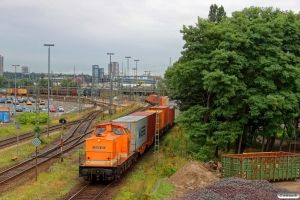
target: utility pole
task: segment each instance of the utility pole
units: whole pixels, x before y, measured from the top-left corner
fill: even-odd
[[[111,117],[113,113],[111,112],[113,112],[112,107],[113,109],[113,105],[112,92],[113,88],[112,79],[113,78],[112,75],[112,69],[111,60],[111,56],[115,54],[113,53],[108,53],[106,54],[110,56],[110,104],[109,113]]]

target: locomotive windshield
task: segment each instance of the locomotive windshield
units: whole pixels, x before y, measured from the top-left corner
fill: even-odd
[[[95,131],[95,135],[98,136],[99,136],[104,132],[106,131],[106,128],[97,128]]]
[[[113,128],[112,130],[115,134],[119,135],[123,135],[122,129],[120,128]]]

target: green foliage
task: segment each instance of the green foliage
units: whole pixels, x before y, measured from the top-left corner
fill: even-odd
[[[78,82],[77,82],[70,78],[66,78],[64,79],[63,79],[61,83],[61,87],[66,87],[64,88],[70,87],[68,88],[73,87],[78,87]]]
[[[30,79],[21,79],[19,80],[18,80],[16,84],[17,84],[18,87],[24,87],[33,86],[34,82]]]
[[[0,87],[3,88],[7,87],[8,85],[8,81],[6,77],[2,76],[0,76]]]
[[[201,160],[205,162],[211,159],[212,158],[211,151],[212,153],[212,148],[206,145],[205,145],[201,147],[200,148],[197,152],[193,153],[193,154],[196,158]]]
[[[247,144],[259,135],[269,138],[275,136],[280,129],[280,125],[283,121],[287,124],[292,121],[292,126],[288,126],[287,135],[292,136],[295,132],[294,128],[299,121],[298,116],[300,109],[300,76],[300,34],[299,17],[291,11],[280,11],[280,9],[252,7],[239,11],[233,12],[232,17],[220,21],[218,17],[218,9],[217,5],[212,5],[209,16],[209,20],[199,18],[195,26],[183,26],[181,32],[185,41],[181,58],[165,72],[166,84],[169,89],[169,98],[179,100],[179,109],[184,112],[177,120],[195,143],[205,144],[207,137],[214,136],[214,145],[223,146],[229,142],[237,141],[238,135],[243,135],[241,144]],[[264,127],[263,131],[257,131],[259,127]]]
[[[40,136],[43,131],[43,130],[39,124],[36,124],[34,128],[34,136],[37,132],[37,137],[40,138]]]
[[[48,86],[48,79],[46,78],[40,78],[39,80],[39,84],[41,88],[47,88]],[[52,85],[52,81],[53,80],[49,79],[49,84]]]
[[[208,18],[210,22],[221,22],[223,18],[227,17],[226,16],[226,13],[223,6],[219,7],[215,4],[214,4],[210,6],[210,10],[209,13]]]
[[[37,118],[36,113],[35,113],[29,112],[31,113],[20,113],[17,117],[18,120],[21,125],[25,125],[30,124],[35,125],[36,123]],[[44,124],[47,123],[47,119],[48,117],[46,113],[40,113],[39,116],[39,122],[40,124]]]
[[[168,177],[172,176],[178,169],[177,167],[172,165],[173,164],[164,164],[162,167],[162,175]]]

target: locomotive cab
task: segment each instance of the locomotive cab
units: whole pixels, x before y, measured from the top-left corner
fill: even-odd
[[[105,124],[96,126],[90,138],[86,140],[86,166],[93,166],[101,164],[103,166],[113,166],[122,162],[122,160],[126,159],[130,151],[130,133],[126,126],[122,124]]]
[[[131,133],[128,129],[126,125],[122,124],[114,123],[103,124],[97,125],[94,129],[90,138],[86,139],[85,156],[85,161],[81,164],[79,172],[79,176],[83,176],[87,180],[91,180],[95,178],[99,180],[100,177],[103,177],[103,180],[108,180],[112,179],[120,173],[117,166],[121,166],[132,154],[130,151],[130,143]]]

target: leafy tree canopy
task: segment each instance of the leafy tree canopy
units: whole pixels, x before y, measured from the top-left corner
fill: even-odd
[[[265,127],[259,134],[270,138],[275,136],[283,121],[294,121],[299,114],[300,86],[300,25],[299,16],[291,11],[280,11],[280,9],[252,7],[239,11],[234,12],[231,17],[221,21],[215,19],[217,7],[212,4],[209,19],[198,18],[196,26],[184,26],[181,31],[185,42],[181,56],[174,66],[168,69],[165,75],[169,90],[169,96],[173,99],[179,100],[180,109],[195,116],[188,118],[184,113],[179,120],[193,137],[209,136],[213,136],[216,145],[223,145],[227,142],[237,141],[239,152],[242,152],[243,148],[257,133],[258,127]],[[294,134],[295,130],[293,125],[290,134]],[[200,111],[194,112],[195,109]]]

